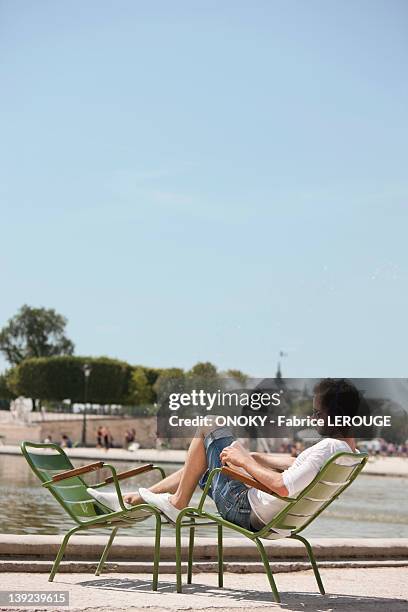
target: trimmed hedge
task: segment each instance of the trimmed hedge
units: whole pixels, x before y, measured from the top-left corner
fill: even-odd
[[[184,375],[183,370],[175,368],[162,369],[139,366],[132,366],[125,362],[105,357],[94,358],[90,357],[63,356],[26,359],[7,373],[7,384],[10,397],[22,396],[51,401],[61,401],[65,399],[81,403],[85,401],[85,377],[83,369],[85,364],[91,365],[91,372],[88,381],[87,402],[102,404],[142,405],[153,404],[157,400],[156,389],[156,382],[162,377]],[[0,399],[8,399],[8,396]],[[5,376],[3,382],[6,383]]]
[[[105,357],[93,358],[66,356],[47,358],[34,358],[25,360],[13,370],[12,379],[13,390],[19,395],[46,400],[58,400],[69,399],[74,402],[83,402],[85,398],[85,377],[83,368],[86,363],[92,367],[88,381],[87,402],[107,404],[123,403],[128,394],[129,384],[132,372],[131,366],[127,363]]]

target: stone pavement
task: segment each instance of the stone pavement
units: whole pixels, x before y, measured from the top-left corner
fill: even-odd
[[[134,575],[105,575],[97,577],[87,574],[64,574],[57,577],[55,583],[48,583],[45,575],[19,573],[1,574],[1,590],[68,590],[70,594],[70,612],[114,612],[146,610],[150,612],[161,612],[195,610],[209,610],[214,612],[270,609],[288,612],[329,612],[333,611],[356,612],[405,612],[408,608],[408,568],[323,569],[321,573],[328,594],[322,597],[318,592],[312,571],[292,572],[275,576],[282,601],[280,605],[273,602],[266,576],[262,573],[241,575],[225,573],[223,590],[217,588],[217,576],[213,574],[197,574],[193,575],[194,585],[184,585],[183,594],[176,594],[174,576],[162,575],[157,593],[151,591],[151,576],[146,574]],[[42,607],[37,605],[36,611],[60,612],[66,608]],[[0,609],[21,612],[34,608],[17,606]]]

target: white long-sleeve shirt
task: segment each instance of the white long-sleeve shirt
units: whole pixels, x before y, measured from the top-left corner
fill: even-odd
[[[339,452],[352,452],[350,446],[344,441],[332,438],[324,438],[314,445],[304,450],[295,460],[291,466],[282,473],[283,482],[287,489],[289,497],[295,496],[307,486],[315,477],[325,462],[333,455]],[[252,516],[251,521],[254,527],[259,528],[271,521],[273,517],[289,503],[264,492],[254,488],[249,488],[248,497],[252,512]],[[339,463],[350,465],[350,460],[344,457]],[[275,530],[283,535],[291,533],[290,530]]]

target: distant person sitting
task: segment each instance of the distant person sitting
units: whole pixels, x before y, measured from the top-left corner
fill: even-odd
[[[61,437],[61,441],[60,446],[63,448],[72,448],[72,442],[70,438],[65,434],[64,433]]]
[[[110,450],[108,449],[113,446],[113,438],[111,434],[109,429],[105,426],[103,426],[99,429],[101,429],[100,434],[102,442],[102,446],[106,449],[104,450],[106,451]]]
[[[102,426],[99,426],[97,430],[96,436],[97,438],[97,448],[101,448],[102,446]]]
[[[135,439],[136,433],[134,428],[130,429],[132,430],[127,430],[125,434],[125,446],[127,447],[135,441]]]

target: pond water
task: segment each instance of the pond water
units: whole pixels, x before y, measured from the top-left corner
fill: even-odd
[[[408,529],[407,478],[366,476],[362,474],[341,497],[332,504],[304,533],[316,537],[408,537]],[[0,533],[29,534],[63,534],[74,524],[50,494],[40,486],[39,480],[31,470],[23,457],[0,455]],[[157,478],[157,472],[149,472],[132,479],[125,490],[133,490],[139,486],[149,487]],[[130,535],[154,535],[154,519],[147,519],[136,527],[125,530]],[[101,481],[105,476],[105,472],[87,474],[87,481],[91,484]],[[111,462],[119,472],[135,467],[136,463]],[[215,527],[201,527],[197,535],[210,537],[215,535]],[[181,466],[168,464],[162,466],[168,475]],[[225,530],[226,537],[236,537],[233,531]],[[88,461],[73,461],[76,467],[90,462]],[[201,492],[197,491],[193,498],[197,501]],[[107,533],[102,530],[92,530],[93,533]]]

